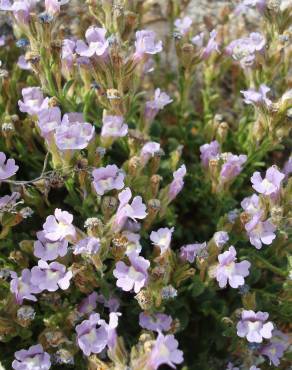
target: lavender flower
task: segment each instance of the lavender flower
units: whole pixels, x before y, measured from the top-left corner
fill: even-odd
[[[15,359],[12,364],[12,368],[15,370],[47,370],[51,368],[51,363],[49,354],[46,352],[44,352],[42,345],[38,344],[33,346],[32,346],[27,350],[22,349],[22,350],[15,352]]]
[[[186,174],[186,168],[184,164],[180,166],[180,168],[173,173],[173,180],[170,184],[169,186],[168,197],[169,201],[171,201],[176,198],[176,197],[181,191],[184,185],[184,180],[183,180]]]
[[[206,46],[203,50],[202,57],[204,59],[206,59],[215,51],[219,53],[220,52],[219,47],[219,46],[216,40],[217,36],[217,32],[216,30],[212,30],[210,33],[210,37]]]
[[[125,254],[127,255],[133,251],[137,252],[138,254],[141,252],[142,248],[140,241],[141,238],[139,234],[126,230],[124,230],[121,235],[127,239],[127,248]]]
[[[254,89],[250,89],[245,91],[239,91],[243,94],[244,98],[244,102],[247,104],[251,104],[257,106],[262,106],[269,107],[272,105],[272,101],[267,97],[267,93],[270,92],[271,89],[267,86],[265,84],[261,84],[258,91]]]
[[[249,342],[254,343],[261,343],[263,340],[263,338],[268,339],[272,338],[272,331],[274,327],[272,322],[265,323],[270,315],[266,312],[260,312],[262,311],[255,312],[251,310],[243,310],[241,315],[241,319],[237,325],[237,335],[240,337],[246,337]]]
[[[266,0],[243,0],[235,9],[234,13],[237,15],[244,13],[245,13],[250,9],[255,8],[261,13],[263,13],[266,7]]]
[[[7,159],[7,162],[5,153],[1,152],[0,153],[0,181],[3,180],[5,180],[13,176],[18,170],[19,168],[20,167],[15,164],[15,160],[11,158]]]
[[[242,166],[246,161],[248,156],[244,155],[240,155],[238,156],[231,153],[224,153],[221,155],[224,159],[224,162],[222,166],[220,174],[221,180],[224,183],[230,181],[236,177],[242,170]]]
[[[48,108],[49,98],[44,99],[43,94],[40,87],[28,87],[30,88],[26,88],[22,89],[22,91],[23,101],[19,100],[18,103],[20,111],[23,112],[27,113],[31,115],[35,115],[39,113],[41,110],[46,109]]]
[[[69,39],[64,39],[62,45],[62,52],[61,56],[62,60],[62,65],[67,69],[70,71],[73,67],[75,58],[74,55],[76,47],[76,41]]]
[[[123,172],[115,165],[108,165],[105,167],[101,167],[97,169],[94,169],[92,173],[93,177],[93,185],[95,190],[97,194],[101,196],[105,194],[105,193],[114,189],[121,190],[124,186],[124,180],[125,176]]]
[[[262,244],[269,245],[272,243],[276,236],[274,232],[276,231],[276,227],[268,220],[264,221],[261,220],[262,216],[262,212],[258,212],[260,213],[255,214],[249,222],[245,224],[245,228],[247,232],[249,237],[250,243],[258,249],[262,249]]]
[[[215,140],[210,143],[207,143],[201,146],[200,149],[201,154],[200,156],[202,163],[202,164],[204,167],[208,167],[210,159],[217,158],[220,153],[220,147],[219,143]]]
[[[266,170],[266,175],[264,179],[261,176],[260,172],[254,172],[254,173],[251,178],[252,186],[255,190],[261,194],[263,194],[269,196],[277,196],[280,190],[281,184],[282,182],[285,177],[285,175],[281,172],[274,166],[271,167]]]
[[[61,150],[78,150],[85,149],[94,136],[95,130],[93,126],[89,123],[83,122],[77,122],[69,124],[63,124],[62,120],[62,125],[57,126],[55,133],[55,138],[57,147]]]
[[[59,241],[64,239],[69,236],[75,239],[76,232],[74,227],[72,224],[73,219],[73,215],[69,213],[58,208],[56,208],[54,214],[47,217],[45,222],[43,226],[44,234],[45,238],[51,241]]]
[[[48,14],[53,16],[59,13],[61,5],[63,5],[69,2],[69,0],[45,0],[45,9]]]
[[[251,265],[250,262],[246,261],[246,260],[236,264],[236,250],[232,245],[229,250],[219,255],[218,258],[219,264],[216,269],[216,279],[218,282],[221,289],[227,286],[227,281],[232,288],[237,288],[245,284],[244,278],[249,275],[249,269]]]
[[[38,287],[41,291],[46,290],[53,292],[59,289],[65,290],[69,288],[71,279],[73,275],[71,271],[67,271],[65,266],[57,262],[52,262],[49,264],[42,260],[38,260],[38,266],[34,266],[31,271],[31,283]]]
[[[186,261],[190,262],[188,263],[193,263],[195,259],[197,256],[201,256],[202,252],[204,255],[204,252],[207,253],[206,246],[207,248],[207,243],[205,242],[200,244],[201,243],[190,244],[183,246],[180,249],[180,256],[181,260]]]
[[[156,35],[154,31],[145,30],[141,30],[136,32],[136,37],[135,46],[136,50],[134,56],[134,60],[138,60],[137,61],[141,60],[144,56],[146,53],[146,55],[150,54],[151,55],[156,54],[162,51],[162,41],[155,42]]]
[[[26,55],[22,55],[18,57],[17,65],[20,69],[25,70],[31,70],[32,68],[30,63],[26,61],[25,56]]]
[[[33,301],[37,301],[37,298],[33,295],[41,292],[41,291],[36,284],[35,286],[31,281],[31,271],[28,269],[24,269],[21,273],[21,277],[17,277],[16,273],[14,272],[11,273],[12,279],[10,283],[10,288],[11,292],[15,295],[16,301],[18,304],[22,304],[24,299],[30,300]]]
[[[20,197],[20,193],[16,192],[14,192],[10,195],[6,195],[2,197],[0,197],[0,212],[8,212],[12,210],[17,205],[17,201]]]
[[[149,356],[148,365],[151,369],[155,370],[159,368],[163,364],[170,366],[172,368],[176,368],[175,364],[181,364],[183,361],[183,352],[178,349],[178,343],[174,336],[175,335],[168,335],[164,336],[163,334],[159,332],[154,345]]]
[[[152,231],[150,235],[150,239],[154,245],[159,247],[160,249],[160,253],[161,255],[166,252],[169,248],[171,241],[172,234],[174,230],[173,226],[172,228],[161,228],[156,231]]]
[[[161,331],[167,331],[171,328],[172,320],[171,316],[161,313],[156,313],[152,315],[148,314],[144,312],[141,312],[139,316],[139,325],[143,328],[148,330],[160,332]]]
[[[229,240],[229,236],[227,232],[225,231],[219,231],[215,233],[213,237],[215,243],[218,248],[222,248],[228,241]]]
[[[121,116],[119,116],[108,115],[103,117],[103,124],[101,132],[101,136],[106,138],[107,137],[115,138],[118,137],[123,137],[127,135],[128,131],[128,125],[124,123],[124,118]]]
[[[154,156],[155,154],[160,152],[160,145],[159,143],[150,141],[150,142],[147,143],[142,147],[140,155],[141,159],[141,161],[143,164],[144,165],[148,162],[150,158]]]
[[[38,240],[34,242],[34,255],[39,258],[45,261],[57,259],[60,255],[60,257],[64,257],[67,253],[68,243],[68,241],[64,239],[64,240],[52,242],[44,236],[44,231],[39,231],[41,232],[37,232],[37,236]]]
[[[136,253],[132,251],[128,256],[131,265],[129,266],[125,264],[125,263],[121,261],[117,262],[116,267],[113,272],[113,274],[117,279],[117,286],[121,288],[125,291],[131,291],[133,288],[135,293],[137,293],[146,285],[148,277],[147,271],[150,265],[150,262]]]
[[[118,309],[120,305],[119,300],[113,296],[111,296],[107,299],[101,294],[100,293],[97,297],[97,301],[103,305],[104,305],[104,307],[108,308],[110,312],[116,312]]]
[[[86,237],[78,242],[75,246],[74,249],[73,254],[77,255],[78,254],[82,254],[91,255],[95,254],[99,251],[100,247],[100,240],[99,238],[91,237]]]
[[[244,198],[241,203],[241,206],[249,215],[253,216],[258,213],[261,212],[261,208],[260,199],[258,195],[254,194],[252,196]]]
[[[57,127],[61,125],[61,110],[57,107],[51,107],[53,108],[48,108],[40,111],[38,114],[38,121],[37,123],[43,137],[48,138],[49,134],[55,131]]]
[[[292,172],[292,154],[287,161],[285,163],[283,168],[283,172],[287,178]]]
[[[270,361],[270,365],[273,364],[273,365],[278,367],[280,364],[280,360],[284,353],[286,351],[289,346],[289,337],[278,330],[274,330],[272,333],[272,337],[269,343],[263,346],[260,350],[260,354],[267,356]]]
[[[106,37],[107,30],[103,28],[100,28],[92,26],[87,29],[85,35],[85,39],[86,37],[87,45],[83,40],[78,40],[76,44],[76,52],[80,55],[84,57],[91,57],[95,55],[99,57],[106,57],[109,46],[109,43]]]
[[[189,31],[192,24],[192,19],[188,16],[186,16],[181,19],[176,19],[174,23],[174,25],[179,32],[183,35],[187,34]]]
[[[173,100],[166,93],[161,91],[160,88],[156,88],[154,95],[154,98],[151,100],[146,102],[145,108],[144,115],[147,120],[152,121],[158,113],[161,110],[167,105],[171,103]]]
[[[81,301],[81,302],[78,306],[78,312],[84,315],[90,314],[91,313],[96,309],[97,305],[97,300],[98,296],[96,292],[93,292]]]

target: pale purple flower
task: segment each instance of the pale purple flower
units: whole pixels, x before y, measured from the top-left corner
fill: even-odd
[[[246,13],[249,9],[255,8],[261,13],[263,13],[266,7],[266,0],[244,0],[235,8],[234,12],[237,16],[238,15],[242,13]]]
[[[69,70],[73,68],[74,62],[74,57],[76,46],[76,41],[69,39],[64,39],[62,45],[62,55],[61,53],[62,62],[65,68],[66,68]]]
[[[161,255],[167,251],[169,249],[171,241],[173,230],[174,232],[174,227],[170,228],[161,228],[156,231],[152,231],[150,235],[150,239],[154,245],[159,247],[160,249],[160,253]]]
[[[16,192],[14,192],[10,195],[6,195],[2,197],[0,197],[0,212],[5,212],[5,211],[9,212],[11,210],[17,205],[17,201],[20,197],[20,193]]]
[[[235,248],[232,246],[230,246],[229,250],[221,254],[219,254],[218,258],[219,264],[216,268],[216,280],[218,281],[220,288],[226,287],[227,283],[233,288],[237,288],[240,286],[244,285],[245,281],[244,278],[249,275],[249,270],[251,263],[245,260],[241,262],[237,263],[236,252]]]
[[[141,238],[139,234],[135,233],[132,232],[128,230],[124,230],[122,233],[122,236],[126,237],[127,241],[127,248],[125,254],[127,255],[133,251],[137,252],[138,254],[141,252],[142,248],[140,241]]]
[[[85,36],[87,43],[79,39],[76,44],[76,52],[80,55],[84,57],[91,57],[95,55],[99,57],[103,57],[107,55],[109,44],[108,40],[106,38],[107,29],[91,26],[86,30]]]
[[[287,161],[285,163],[283,168],[283,172],[287,178],[292,172],[292,154]]]
[[[192,19],[188,16],[186,16],[181,19],[176,19],[174,23],[174,25],[179,32],[183,35],[187,34],[189,31],[192,24]]]
[[[280,331],[275,329],[272,333],[272,337],[269,343],[263,346],[260,350],[260,354],[267,356],[270,361],[270,365],[272,364],[275,366],[279,366],[281,357],[283,357],[284,352],[286,351],[289,346],[289,337]]]
[[[37,124],[41,131],[41,133],[46,139],[50,133],[55,131],[57,127],[61,125],[61,111],[59,107],[52,107],[45,109],[41,110],[38,114],[38,120]]]
[[[147,215],[146,211],[146,207],[142,200],[141,196],[135,196],[130,205],[129,202],[132,196],[132,193],[129,187],[119,193],[118,197],[120,203],[114,219],[114,227],[117,231],[122,229],[128,219],[130,219],[137,222],[137,219],[144,219]]]
[[[115,115],[116,116],[110,115],[108,115],[103,117],[103,124],[101,132],[101,136],[104,137],[113,137],[111,138],[119,137],[123,137],[127,135],[128,131],[128,125],[124,123],[124,120],[123,116],[119,116]]]
[[[229,362],[227,365],[227,366],[226,370],[241,370],[239,368],[234,366],[233,363]]]
[[[224,162],[221,168],[220,174],[221,180],[223,183],[230,181],[236,177],[242,170],[243,165],[246,161],[248,156],[244,155],[240,155],[238,156],[231,153],[223,153],[222,156],[224,158]]]
[[[272,101],[267,97],[267,93],[270,92],[271,89],[267,86],[265,84],[261,84],[258,90],[258,91],[254,89],[249,89],[245,91],[243,90],[239,91],[243,94],[245,104],[252,104],[256,106],[264,106],[269,107],[272,105]]]
[[[75,239],[76,233],[75,228],[72,224],[73,220],[73,215],[66,211],[60,210],[62,209],[56,208],[54,214],[47,217],[45,222],[43,226],[44,236],[47,240],[56,241],[62,240],[69,236]]]
[[[0,38],[0,47],[4,46],[6,42],[6,37],[3,35],[1,35]]]
[[[18,304],[22,304],[24,299],[25,299],[33,301],[37,301],[37,298],[33,295],[38,293],[42,292],[41,291],[38,286],[33,284],[31,281],[31,271],[28,269],[23,269],[20,277],[17,277],[16,273],[12,272],[12,279],[10,283],[10,288],[11,292],[15,295],[16,301]]]
[[[22,55],[18,57],[17,65],[20,69],[25,70],[31,70],[32,68],[30,63],[26,61],[25,56],[26,55]]]
[[[260,172],[254,172],[254,173],[251,178],[252,186],[258,193],[263,194],[269,196],[275,196],[279,193],[283,179],[285,178],[285,175],[276,168],[276,166],[271,166],[271,167],[267,169],[266,174],[264,180],[261,176]]]
[[[168,197],[169,201],[171,201],[176,198],[176,196],[180,193],[183,188],[184,184],[184,178],[186,174],[186,168],[184,164],[180,166],[178,170],[174,171],[173,176],[173,181],[170,183],[168,193]]]
[[[46,261],[40,260],[38,262],[38,266],[34,266],[31,271],[31,283],[38,287],[41,291],[46,290],[53,292],[59,289],[65,290],[69,288],[71,279],[73,275],[71,271],[66,271],[66,266],[63,265],[57,262],[51,262],[49,265]]]
[[[119,300],[113,296],[111,296],[107,299],[101,294],[100,293],[97,297],[97,301],[103,305],[104,305],[104,307],[108,308],[110,312],[117,312],[118,309],[120,305]]]
[[[70,1],[68,0],[45,0],[45,9],[47,13],[53,16],[59,13],[60,12],[60,8],[63,4],[64,5]]]
[[[89,314],[96,309],[97,305],[97,300],[98,296],[96,292],[93,292],[81,301],[81,302],[78,306],[78,312],[85,315]]]
[[[164,336],[163,334],[159,332],[154,345],[149,356],[148,362],[146,363],[150,366],[151,370],[155,370],[159,368],[163,364],[167,365],[175,369],[177,364],[181,364],[183,361],[183,352],[178,349],[178,342],[173,335],[168,335]]]
[[[27,350],[22,349],[22,350],[15,352],[15,359],[12,364],[12,368],[15,370],[47,370],[51,368],[50,355],[46,352],[44,352],[42,345],[39,344],[32,346]]]
[[[202,163],[202,164],[204,167],[208,167],[210,159],[218,158],[218,157],[220,153],[220,147],[219,143],[216,140],[209,143],[203,144],[205,145],[200,146],[200,151],[201,155],[200,156]]]
[[[171,328],[172,320],[171,316],[167,315],[168,314],[158,313],[150,314],[143,312],[141,312],[139,316],[139,325],[143,328],[148,330],[160,332],[164,331],[168,331]]]
[[[37,0],[18,0],[20,1],[15,1],[10,8],[11,9],[6,9],[12,11],[14,16],[17,21],[17,22],[25,24],[29,22],[30,18],[30,13],[34,11],[36,6]]]
[[[78,122],[67,124],[63,124],[63,120],[61,125],[57,127],[55,133],[55,138],[57,147],[61,150],[78,150],[85,149],[94,136],[95,132],[95,128],[90,123],[82,122]]]
[[[0,153],[0,181],[3,180],[5,180],[13,176],[18,170],[19,168],[20,167],[15,164],[15,160],[11,158],[8,159],[6,157],[5,153],[1,152]]]
[[[215,243],[218,248],[222,248],[228,241],[229,240],[229,236],[227,232],[225,231],[219,231],[215,233],[213,237]]]
[[[107,165],[106,167],[102,167],[93,170],[92,174],[93,178],[93,183],[92,183],[97,194],[101,196],[105,194],[105,193],[114,189],[119,190],[123,189],[124,185],[125,174],[115,165]]]
[[[261,208],[260,199],[258,195],[254,194],[252,196],[244,198],[241,203],[241,207],[243,208],[245,212],[252,216],[261,212]]]
[[[254,214],[252,218],[249,222],[245,224],[245,228],[248,234],[249,239],[251,244],[257,248],[255,249],[261,249],[263,244],[268,245],[272,244],[273,241],[276,237],[275,233],[276,229],[276,226],[272,224],[269,220],[263,221],[261,220],[262,216],[262,212]]]
[[[241,315],[241,319],[237,325],[237,335],[240,337],[246,337],[247,340],[252,343],[262,343],[263,338],[268,339],[272,338],[272,330],[274,329],[274,325],[270,321],[266,322],[269,316],[268,312],[260,312],[262,311],[255,312],[251,310],[243,310]]]
[[[149,142],[148,142],[142,147],[140,155],[142,163],[144,165],[148,162],[151,157],[154,157],[154,155],[160,152],[160,144],[156,142],[151,141]]]
[[[140,256],[135,252],[131,252],[128,256],[130,262],[130,266],[126,265],[123,261],[118,261],[114,270],[113,274],[117,279],[116,285],[125,291],[130,291],[133,289],[136,294],[146,285],[148,277],[148,273],[147,271],[150,265],[150,262],[144,258]]]
[[[180,249],[180,258],[184,261],[188,261],[189,263],[193,263],[196,257],[207,253],[206,246],[207,248],[207,243],[205,242],[201,243],[200,245],[200,243],[190,244],[183,246]]]
[[[206,59],[215,51],[219,53],[220,52],[218,43],[216,40],[217,36],[217,32],[216,30],[212,30],[210,33],[210,37],[205,48],[204,47],[202,55],[203,59]]]
[[[250,367],[249,370],[262,370],[254,365]]]
[[[23,101],[19,100],[18,103],[20,111],[31,115],[35,115],[39,113],[41,110],[46,109],[48,108],[49,98],[44,99],[43,94],[40,87],[29,87],[27,88],[23,88],[22,91]]]
[[[64,239],[62,240],[53,242],[48,239],[46,239],[44,235],[44,231],[39,231],[41,232],[37,232],[37,236],[38,240],[34,242],[34,255],[39,258],[45,261],[52,260],[50,261],[57,259],[60,255],[60,257],[64,257],[67,253],[68,243],[68,241]]]
[[[78,242],[74,247],[74,249],[73,254],[77,255],[80,254],[91,255],[95,254],[99,251],[100,247],[100,240],[99,238],[91,237],[86,237]]]
[[[109,316],[109,323],[107,324],[106,325],[108,336],[107,345],[110,349],[114,348],[117,342],[117,334],[116,329],[118,326],[118,320],[120,315],[121,317],[121,313],[119,312],[111,312]]]
[[[151,55],[156,54],[162,51],[162,41],[158,41],[158,42],[155,41],[156,35],[154,31],[146,30],[141,30],[136,32],[136,37],[135,46],[136,50],[134,55],[134,59],[137,60],[141,60],[145,54],[149,54]]]
[[[191,42],[197,47],[201,49],[203,47],[204,43],[204,34],[202,31],[201,33],[195,36],[191,39]]]
[[[157,88],[154,94],[154,98],[151,100],[146,102],[144,114],[146,119],[150,121],[153,120],[160,110],[162,110],[166,105],[170,104],[173,100],[164,92],[159,88]]]

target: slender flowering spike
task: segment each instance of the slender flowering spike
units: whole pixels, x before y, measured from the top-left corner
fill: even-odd
[[[148,273],[147,271],[150,265],[150,262],[144,258],[140,256],[135,252],[131,252],[128,256],[131,265],[129,266],[125,264],[125,263],[121,261],[117,262],[116,267],[113,272],[113,274],[117,279],[117,286],[121,288],[125,291],[130,291],[133,289],[136,294],[146,285],[148,277]]]
[[[35,286],[31,281],[31,271],[28,269],[24,269],[23,271],[22,269],[21,277],[17,277],[16,273],[12,272],[12,279],[10,283],[10,288],[11,292],[15,295],[16,301],[18,304],[22,304],[24,299],[30,300],[33,301],[37,301],[37,298],[33,295],[41,292],[41,291],[36,284]]]
[[[205,144],[200,147],[200,151],[201,153],[200,157],[202,162],[202,164],[204,167],[208,167],[210,159],[218,158],[218,157],[220,153],[220,147],[219,143],[215,140],[208,144],[208,143]]]
[[[63,124],[57,127],[55,133],[55,138],[57,147],[61,150],[78,150],[85,149],[94,136],[95,132],[94,127],[89,123],[78,122],[74,123],[68,124]]]
[[[188,263],[193,263],[195,259],[197,256],[200,257],[203,255],[207,255],[207,251],[206,246],[207,248],[207,243],[205,242],[200,244],[198,243],[185,245],[180,248],[180,256],[181,260],[186,261],[190,262]]]
[[[60,108],[56,107],[51,107],[53,108],[49,108],[41,110],[38,114],[38,121],[37,123],[40,129],[43,136],[43,137],[48,138],[48,137],[50,133],[55,131],[57,127],[61,125],[61,112]]]
[[[144,165],[148,162],[150,158],[154,156],[155,154],[160,152],[160,144],[156,142],[148,142],[142,147],[140,155],[141,159],[141,161],[143,164]]]
[[[223,183],[230,181],[236,177],[242,170],[242,166],[246,161],[248,156],[244,155],[240,155],[238,156],[231,153],[224,153],[221,155],[224,159],[224,163],[222,166],[220,174],[221,180]]]
[[[178,32],[179,32],[183,35],[187,34],[189,31],[192,24],[192,20],[190,17],[186,16],[181,19],[176,19],[174,23],[174,25]]]
[[[107,30],[103,28],[100,28],[92,26],[86,30],[85,36],[87,43],[81,40],[78,40],[76,46],[76,52],[80,55],[84,57],[90,57],[95,56],[102,57],[106,57],[109,47],[109,43],[106,37]]]
[[[186,168],[184,164],[181,167],[173,173],[173,180],[169,186],[168,197],[169,201],[171,201],[176,198],[176,196],[180,193],[183,188],[184,184],[184,178],[186,174]]]
[[[53,215],[48,216],[43,226],[44,237],[51,241],[57,241],[62,240],[69,236],[75,239],[76,233],[75,229],[72,224],[73,220],[73,215],[67,212],[57,208],[54,213],[54,217]]]
[[[284,352],[286,351],[289,346],[289,337],[278,330],[274,330],[272,333],[272,337],[269,343],[263,346],[260,350],[260,354],[268,357],[269,361],[270,361],[270,365],[273,364],[273,365],[278,367],[280,364],[280,360],[283,356]]]
[[[178,343],[174,336],[175,335],[168,335],[164,336],[163,334],[159,332],[153,347],[149,356],[148,363],[147,363],[151,370],[155,370],[159,368],[163,364],[167,365],[175,369],[177,364],[181,364],[183,361],[183,352],[178,349]]]
[[[156,313],[152,315],[149,314],[144,312],[141,312],[139,316],[139,324],[142,328],[153,331],[161,332],[170,330],[172,322],[172,320],[171,316],[161,313]]]
[[[260,213],[262,209],[261,208],[260,199],[258,195],[254,194],[252,196],[244,198],[241,203],[241,206],[249,215],[254,216],[255,214],[259,214],[259,211]]]
[[[249,222],[245,224],[245,228],[248,234],[249,239],[251,244],[257,248],[257,249],[261,249],[262,248],[262,244],[269,245],[271,244],[276,237],[275,233],[276,229],[275,225],[272,224],[269,220],[263,221],[261,220],[262,216],[262,212],[260,212],[255,214]]]
[[[64,239],[60,241],[57,241],[53,242],[48,239],[46,239],[44,235],[44,231],[39,231],[41,232],[37,232],[37,236],[38,240],[34,242],[34,255],[39,258],[45,261],[51,261],[57,259],[60,255],[60,257],[64,257],[67,253],[68,243],[68,241]]]
[[[101,136],[106,138],[107,137],[115,138],[119,137],[123,137],[127,135],[128,131],[128,125],[124,123],[124,118],[121,116],[117,116],[109,115],[103,117],[103,124],[101,132]]]
[[[57,262],[53,262],[49,264],[42,260],[38,260],[38,266],[34,266],[31,271],[31,280],[32,284],[36,285],[41,291],[46,290],[53,292],[59,289],[65,290],[69,288],[71,279],[73,275],[71,271],[67,271],[65,266]]]
[[[85,320],[80,324],[76,326],[77,337],[77,341],[78,345],[82,351],[86,356],[90,356],[91,353],[99,353],[106,347],[108,340],[108,334],[106,326],[104,320],[100,320],[100,315],[96,313],[90,315],[89,320]],[[97,325],[99,326],[97,329]]]
[[[166,93],[161,91],[158,87],[155,91],[154,98],[151,100],[146,102],[144,115],[146,119],[150,121],[153,120],[160,110],[162,110],[166,105],[170,104],[173,100]]]
[[[161,228],[156,231],[152,231],[150,235],[150,239],[154,245],[159,247],[160,249],[160,253],[161,255],[166,252],[169,248],[171,241],[172,234],[174,230],[174,227],[170,228],[172,229],[166,228]]]
[[[255,312],[251,310],[243,310],[241,315],[241,319],[237,325],[237,335],[240,337],[246,337],[247,340],[252,343],[262,343],[263,338],[268,339],[272,338],[272,331],[274,328],[272,322],[266,322],[269,316],[268,312]]]
[[[31,115],[35,115],[39,113],[41,110],[46,109],[48,108],[49,98],[44,99],[43,94],[40,87],[28,87],[30,88],[26,88],[22,89],[22,91],[23,101],[19,100],[18,103],[20,111],[23,112],[27,113]]]
[[[262,106],[269,107],[272,105],[272,101],[267,97],[267,93],[270,92],[271,89],[267,86],[265,84],[261,84],[258,91],[254,89],[250,89],[245,91],[244,90],[240,91],[243,95],[245,104],[251,104],[257,106]]]
[[[91,313],[96,309],[97,305],[97,300],[98,296],[96,292],[94,292],[92,293],[81,301],[81,302],[78,306],[78,312],[84,315],[90,314]]]
[[[49,354],[46,352],[44,352],[42,345],[38,344],[38,345],[31,346],[27,351],[23,349],[19,351],[15,352],[15,359],[12,364],[12,368],[15,370],[47,370],[51,368],[51,363]]]
[[[119,190],[123,189],[124,185],[125,174],[115,165],[107,165],[106,167],[102,167],[93,170],[92,174],[93,178],[93,186],[97,194],[101,196],[107,192],[115,189]]]
[[[99,238],[91,237],[87,237],[87,238],[80,240],[74,247],[74,249],[73,254],[77,255],[78,254],[92,255],[97,253],[99,251],[100,247],[100,240]]]
[[[146,53],[151,55],[156,54],[162,51],[162,41],[155,42],[156,35],[154,31],[145,30],[141,30],[136,32],[136,37],[135,46],[136,50],[134,56],[134,60],[140,61]]]
[[[13,176],[18,170],[19,168],[20,167],[15,164],[15,160],[11,158],[7,159],[7,162],[5,153],[1,152],[0,153],[0,181],[3,180],[5,180]]]
[[[216,245],[218,248],[222,248],[228,241],[229,240],[229,236],[227,232],[225,231],[219,231],[215,233],[213,237]]]
[[[264,179],[261,176],[260,172],[255,172],[252,176],[251,178],[252,186],[258,193],[263,194],[269,196],[277,196],[280,190],[281,184],[283,180],[286,176],[281,172],[274,166],[271,167],[266,170],[266,175]]]
[[[232,245],[229,250],[219,255],[218,258],[219,264],[216,269],[216,279],[218,282],[221,289],[227,286],[227,281],[232,288],[237,288],[245,284],[244,278],[249,275],[249,269],[251,265],[249,261],[243,261],[239,263],[236,263],[236,250]]]

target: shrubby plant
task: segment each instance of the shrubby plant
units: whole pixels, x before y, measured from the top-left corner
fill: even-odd
[[[160,6],[151,1],[109,0],[70,1],[66,0],[0,0],[0,86],[1,151],[0,156],[0,254],[0,358],[3,369],[29,370],[66,369],[151,370],[168,368],[219,370],[288,369],[291,359],[289,335],[291,324],[291,179],[292,165],[290,132],[292,111],[291,73],[291,2],[268,0],[231,2],[199,23],[188,14],[188,1],[165,0],[160,14],[165,20],[161,35],[150,26]]]

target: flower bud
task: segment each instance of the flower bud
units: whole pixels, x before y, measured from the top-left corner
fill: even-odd
[[[217,132],[217,140],[221,143],[225,142],[228,132],[229,126],[227,122],[221,122],[218,127]]]
[[[85,263],[73,263],[72,268],[74,282],[78,289],[82,292],[86,294],[90,293],[98,286],[96,278],[96,272],[91,264]]]
[[[26,305],[24,305],[17,310],[17,323],[23,327],[28,327],[35,317],[36,313],[33,307]]]
[[[101,209],[103,214],[105,218],[105,220],[109,220],[109,219],[115,212],[117,208],[118,202],[117,198],[110,196],[105,196],[102,198]]]
[[[87,230],[88,235],[91,236],[96,237],[102,235],[104,227],[103,223],[102,222],[99,218],[96,218],[92,217],[94,218],[89,218],[85,221],[84,226]]]
[[[143,227],[146,230],[150,228],[156,217],[161,209],[161,203],[159,199],[150,199],[148,202],[147,207],[148,213],[146,219],[144,220]]]
[[[129,164],[129,173],[130,175],[135,177],[135,176],[139,175],[140,170],[142,167],[141,161],[140,157],[136,156],[135,156],[131,158],[130,157]]]
[[[152,295],[151,294],[148,290],[144,289],[141,289],[139,293],[135,295],[135,298],[140,306],[143,310],[147,310],[151,308],[153,303]]]
[[[154,174],[156,175],[152,175],[150,180],[151,194],[153,198],[157,197],[159,190],[160,184],[162,180],[162,177],[160,175]]]
[[[72,353],[68,350],[64,348],[60,348],[62,349],[58,349],[56,353],[53,356],[53,362],[58,365],[74,365],[74,354]]]

